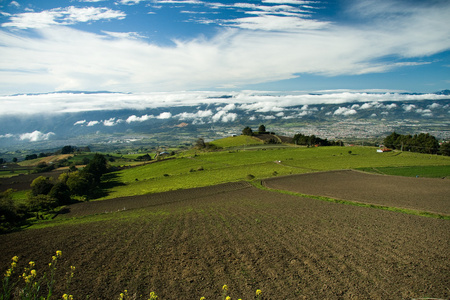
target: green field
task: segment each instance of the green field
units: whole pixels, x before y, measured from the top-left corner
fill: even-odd
[[[102,199],[161,192],[171,190],[205,186],[234,181],[248,180],[250,175],[256,179],[260,179],[269,177],[320,171],[347,169],[357,169],[369,171],[377,170],[381,173],[396,175],[415,176],[419,174],[417,170],[425,170],[418,176],[431,177],[441,177],[450,176],[450,157],[406,152],[399,152],[377,153],[375,147],[322,147],[316,148],[294,147],[268,149],[210,152],[205,152],[170,160],[166,160],[117,172],[114,180],[123,184],[115,186],[109,190],[109,195]]]
[[[229,137],[221,139],[212,142],[210,143],[220,148],[227,148],[238,147],[256,145],[260,145],[265,144],[260,140],[254,137],[249,136],[245,135],[241,135],[239,136]]]
[[[363,171],[381,174],[388,175],[402,176],[415,177],[442,178],[450,176],[450,165],[445,165],[441,166],[413,166],[391,167],[365,168],[361,168],[360,170]]]

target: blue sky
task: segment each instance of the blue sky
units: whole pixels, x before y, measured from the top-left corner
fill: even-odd
[[[0,0],[0,95],[76,90],[83,91],[110,91],[140,93],[185,91],[238,91],[242,90],[299,91],[313,91],[342,89],[357,90],[397,90],[415,92],[432,92],[450,88],[450,2],[446,0],[417,1],[413,0],[344,0],[340,1],[266,0],[237,1],[223,0],[206,1],[202,0],[44,0]]]

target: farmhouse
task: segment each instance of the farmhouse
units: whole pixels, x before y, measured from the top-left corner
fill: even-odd
[[[392,150],[388,148],[380,148],[382,149],[378,149],[377,152],[381,153],[386,152],[391,152]]]

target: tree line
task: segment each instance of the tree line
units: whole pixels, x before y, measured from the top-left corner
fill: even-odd
[[[34,215],[39,218],[41,213],[55,209],[57,207],[71,203],[78,197],[88,199],[101,191],[100,186],[102,176],[109,171],[108,163],[104,155],[99,154],[95,154],[91,161],[82,169],[71,168],[69,172],[63,173],[56,179],[50,177],[40,176],[33,180],[30,186],[31,190],[27,195],[26,203],[20,204],[15,203],[11,196],[12,190],[10,189],[0,194],[0,232],[8,231],[25,223],[27,219]]]
[[[397,149],[403,151],[407,151],[430,154],[440,154],[448,156],[450,155],[450,142],[439,144],[438,140],[433,136],[428,133],[423,133],[412,135],[402,135],[394,132],[387,136],[386,136],[383,142],[385,147],[393,149]]]
[[[343,145],[342,141],[329,141],[325,139],[320,138],[314,135],[310,135],[310,136],[298,133],[294,135],[292,142],[297,145],[314,146],[318,145],[321,146],[341,146]],[[257,132],[255,132],[247,125],[242,131],[242,135],[252,136],[256,134],[275,134],[274,132],[270,132],[266,131],[265,125],[260,125]]]

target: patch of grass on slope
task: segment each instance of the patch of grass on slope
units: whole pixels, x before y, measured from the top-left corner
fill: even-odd
[[[121,196],[134,195],[205,186],[228,182],[247,180],[247,175],[251,174],[257,178],[267,178],[276,175],[284,175],[318,171],[345,169],[396,167],[417,166],[450,166],[450,157],[404,152],[377,153],[375,147],[323,147],[315,148],[294,147],[281,149],[250,151],[200,153],[195,156],[163,161],[118,172],[119,181],[126,185],[112,188],[107,198],[112,198]]]
[[[362,171],[388,175],[402,176],[413,177],[419,176],[420,177],[439,178],[448,177],[450,176],[450,165],[444,165],[442,166],[405,166],[395,167],[361,168],[359,169]]]
[[[224,148],[239,147],[247,145],[247,146],[252,145],[259,145],[264,143],[260,140],[253,137],[244,135],[224,138],[210,142],[220,148]]]

